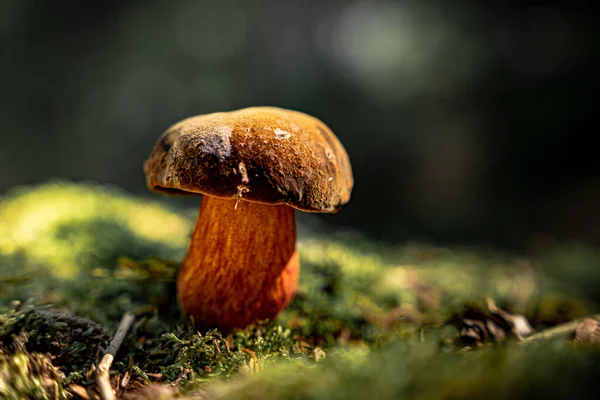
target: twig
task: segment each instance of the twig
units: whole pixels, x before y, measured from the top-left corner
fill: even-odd
[[[133,314],[127,311],[123,316],[116,332],[103,357],[98,365],[96,372],[96,383],[102,400],[116,400],[110,381],[109,371],[115,356],[135,318]]]
[[[566,335],[574,333],[579,325],[583,322],[584,319],[578,319],[562,324],[553,327],[537,333],[530,336],[519,342],[522,343],[528,343],[540,340],[549,340],[557,337]],[[589,317],[596,320],[600,320],[600,314]]]

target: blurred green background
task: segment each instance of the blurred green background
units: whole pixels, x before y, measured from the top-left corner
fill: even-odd
[[[330,126],[348,148],[357,181],[350,204],[338,215],[317,218],[336,229],[354,228],[377,240],[396,242],[412,239],[524,248],[537,233],[600,243],[600,161],[590,140],[597,123],[591,124],[597,101],[597,12],[577,5],[479,5],[469,2],[255,0],[251,1],[114,1],[99,2],[3,0],[0,15],[0,121],[0,194],[16,186],[58,178],[114,184],[133,193],[154,196],[146,190],[141,165],[160,134],[172,123],[187,116],[255,105],[272,105],[295,109],[317,116]],[[178,198],[171,201],[191,206],[199,200]]]

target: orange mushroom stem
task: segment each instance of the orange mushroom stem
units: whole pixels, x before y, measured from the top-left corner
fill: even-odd
[[[296,230],[294,209],[286,205],[270,205],[232,199],[224,199],[204,195],[190,246],[177,282],[180,303],[185,313],[192,316],[205,328],[217,326],[224,330],[244,327],[256,321],[273,318],[290,303],[296,291],[300,266],[299,257],[296,248]]]

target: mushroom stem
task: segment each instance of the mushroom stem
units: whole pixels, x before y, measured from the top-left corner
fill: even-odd
[[[296,231],[294,209],[285,205],[269,205],[232,199],[223,199],[204,195],[198,218],[187,255],[177,282],[180,303],[184,312],[194,317],[197,325],[204,328],[218,328],[225,330],[244,327],[259,320],[272,319],[289,304],[295,292],[299,275],[299,257],[295,247]]]

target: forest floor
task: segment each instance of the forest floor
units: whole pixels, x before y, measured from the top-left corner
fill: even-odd
[[[0,399],[105,399],[97,378],[97,367],[124,317],[133,316],[106,380],[119,398],[128,399],[397,399],[521,399],[598,398],[596,379],[600,373],[600,328],[596,315],[600,310],[600,250],[585,245],[542,239],[526,256],[485,249],[443,248],[417,243],[386,247],[351,233],[324,234],[313,227],[299,226],[299,244],[302,266],[299,290],[292,304],[277,318],[225,335],[216,330],[199,333],[177,308],[174,281],[198,210],[183,210],[101,186],[55,183],[19,189],[0,200]]]

